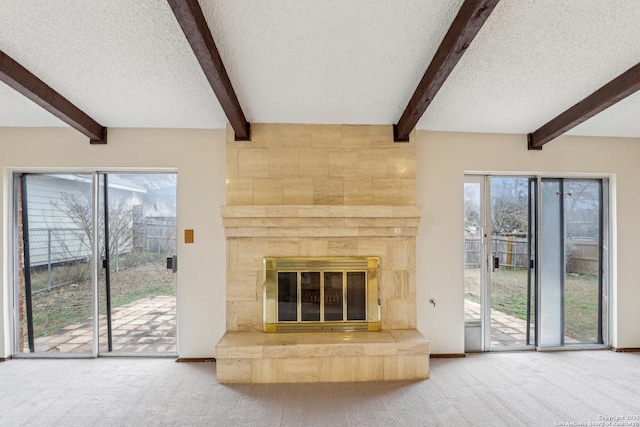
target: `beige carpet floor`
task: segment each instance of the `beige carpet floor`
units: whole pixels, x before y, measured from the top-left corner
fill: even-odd
[[[530,352],[478,354],[458,359],[432,359],[430,380],[417,382],[244,385],[219,385],[215,379],[215,363],[176,363],[171,359],[112,358],[63,360],[39,359],[18,359],[0,363],[0,426],[324,426],[527,426],[604,425],[608,421],[626,422],[618,425],[640,426],[640,353],[615,353],[610,351]]]

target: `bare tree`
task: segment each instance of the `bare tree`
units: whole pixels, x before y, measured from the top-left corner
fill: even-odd
[[[480,203],[479,184],[465,183],[464,188],[464,212],[465,228],[468,230],[472,230],[479,231],[480,227]]]
[[[597,180],[566,180],[564,183],[564,200],[567,234],[570,238],[597,238],[600,234],[601,194],[601,182]]]
[[[112,258],[132,250],[133,230],[132,205],[126,197],[111,197],[109,201],[109,253]],[[70,220],[79,228],[79,232],[84,234],[90,248],[93,243],[93,222],[91,194],[83,193],[79,194],[63,192],[61,196],[62,203],[52,202],[59,210],[63,211]],[[100,238],[104,243],[104,215],[98,215],[98,227]],[[99,247],[101,259],[105,257],[105,245],[101,243]]]
[[[528,192],[529,178],[508,177],[500,178],[493,177],[491,180],[491,209],[492,215],[491,222],[492,234],[518,234],[525,233],[528,229]]]

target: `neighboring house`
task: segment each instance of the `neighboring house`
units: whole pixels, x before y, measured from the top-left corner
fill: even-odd
[[[90,242],[92,230],[87,226],[83,226],[86,220],[90,220],[92,190],[91,185],[91,175],[75,174],[37,174],[27,176],[28,222],[30,241],[30,261],[32,267],[89,259],[91,255],[91,247]],[[146,189],[115,176],[109,176],[109,202],[112,207],[122,203],[131,211],[134,206],[141,205]],[[118,253],[125,253],[131,250],[131,243],[124,247],[117,248]]]
[[[138,209],[134,211],[134,221],[138,221],[142,224],[134,230],[133,244],[135,248],[168,256],[176,255],[176,191],[175,174],[165,174],[161,177],[169,182],[159,188],[148,188],[146,193],[143,197],[143,202]]]

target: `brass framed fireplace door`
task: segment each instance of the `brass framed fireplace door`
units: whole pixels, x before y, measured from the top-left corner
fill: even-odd
[[[267,257],[263,259],[264,269],[264,332],[302,331],[380,331],[380,308],[378,294],[380,259],[376,257],[293,257],[285,258]]]

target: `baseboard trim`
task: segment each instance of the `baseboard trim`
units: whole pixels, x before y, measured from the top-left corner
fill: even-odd
[[[448,353],[446,354],[430,354],[430,358],[462,358],[466,357],[466,354],[464,353]]]
[[[640,348],[611,348],[616,352],[640,352]]]
[[[177,364],[178,363],[195,363],[212,362],[216,362],[216,358],[180,358],[176,359]]]

